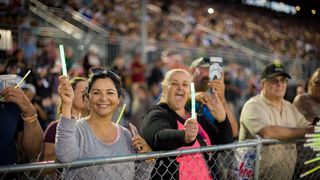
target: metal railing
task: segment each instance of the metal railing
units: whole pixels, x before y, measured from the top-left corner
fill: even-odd
[[[89,159],[83,159],[68,163],[46,162],[38,162],[26,164],[21,164],[5,166],[0,166],[0,179],[5,179],[13,175],[22,179],[69,179],[71,173],[76,180],[78,172],[89,172],[85,174],[92,179],[108,178],[110,171],[102,171],[102,169],[107,169],[118,173],[120,179],[125,177],[120,175],[130,171],[136,172],[138,168],[142,166],[140,163],[146,161],[153,170],[148,175],[141,179],[159,178],[158,177],[173,179],[188,177],[188,179],[196,179],[200,177],[206,177],[212,179],[299,179],[301,174],[320,164],[316,163],[306,166],[304,162],[313,158],[315,154],[310,149],[302,147],[304,140],[292,141],[281,141],[270,139],[256,139],[237,143],[171,151],[155,152],[145,154]],[[135,169],[125,169],[120,171],[113,168],[119,165],[123,167],[126,163],[134,163],[138,164]],[[320,178],[320,173],[314,172],[303,179],[316,179]],[[201,167],[201,159],[206,166],[197,172],[197,167]],[[96,172],[97,170],[102,173],[95,174],[90,172]],[[149,159],[156,159],[155,163]],[[134,175],[131,179],[137,179]],[[205,158],[204,154],[210,155]],[[172,168],[176,170],[171,173]]]

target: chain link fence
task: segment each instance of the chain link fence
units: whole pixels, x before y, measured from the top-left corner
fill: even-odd
[[[257,139],[238,143],[216,146],[160,152],[155,152],[144,154],[116,157],[80,160],[71,163],[41,162],[4,166],[0,167],[0,179],[104,179],[204,179],[215,179],[236,180],[241,179],[245,180],[254,179],[279,179],[283,180],[292,179],[300,179],[300,175],[309,170],[319,165],[319,163],[315,163],[308,165],[304,165],[304,162],[315,157],[315,154],[309,149],[303,147],[303,141],[298,141],[284,142],[275,140]],[[320,174],[316,172],[303,178],[304,179],[320,179]]]

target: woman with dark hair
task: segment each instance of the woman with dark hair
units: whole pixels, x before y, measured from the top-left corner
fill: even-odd
[[[63,76],[59,78],[59,87],[58,91],[62,100],[62,104],[60,121],[57,128],[56,143],[56,151],[57,159],[61,162],[70,162],[81,159],[90,158],[95,158],[113,156],[122,156],[137,153],[143,153],[152,151],[141,136],[132,136],[128,130],[117,124],[112,122],[112,117],[114,112],[118,106],[122,92],[120,77],[111,70],[98,68],[94,69],[89,79],[87,87],[85,92],[85,96],[88,100],[90,107],[89,116],[76,121],[72,118],[71,113],[72,103],[74,95],[72,88],[66,77]],[[149,179],[153,165],[152,162],[143,161],[137,164],[134,162],[128,162],[100,165],[84,168],[75,168],[68,171],[65,177],[67,179],[134,179]]]

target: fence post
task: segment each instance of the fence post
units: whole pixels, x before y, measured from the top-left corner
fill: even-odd
[[[259,179],[259,170],[260,166],[261,154],[262,143],[261,138],[260,136],[256,135],[257,142],[258,142],[256,150],[256,157],[255,166],[254,179],[257,180]]]

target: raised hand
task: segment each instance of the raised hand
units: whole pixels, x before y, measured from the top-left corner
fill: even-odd
[[[72,105],[73,100],[74,96],[74,93],[71,85],[67,77],[63,76],[60,76],[59,79],[58,93],[60,96],[63,104],[68,105]]]
[[[198,132],[198,124],[196,119],[192,119],[190,118],[186,120],[184,124],[185,138],[185,142],[188,143],[189,143],[195,140],[197,136]]]
[[[24,115],[26,117],[34,115],[34,114],[36,111],[34,107],[31,102],[20,88],[8,87],[1,92],[1,93],[4,98],[6,102],[12,102],[16,104],[20,109]]]
[[[71,110],[74,96],[74,92],[70,83],[67,77],[63,76],[60,76],[59,79],[58,93],[61,99],[61,114],[62,114],[67,117],[71,118]]]
[[[221,77],[220,79],[216,79],[209,82],[208,85],[209,88],[216,92],[218,92],[219,98],[221,102],[224,102],[225,100],[225,91],[224,76],[224,72],[221,73]]]
[[[225,120],[226,116],[226,112],[222,103],[218,95],[218,92],[215,91],[211,93],[211,94],[207,92],[200,92],[196,94],[196,99],[201,103],[207,106],[211,113],[219,123]]]

